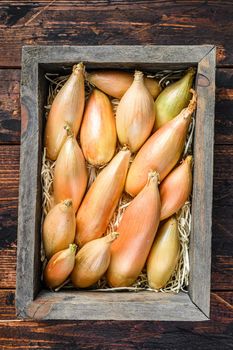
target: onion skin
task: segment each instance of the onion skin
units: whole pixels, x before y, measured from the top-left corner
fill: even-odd
[[[180,243],[178,231],[178,224],[176,218],[172,217],[162,225],[159,229],[152,247],[147,261],[147,272],[148,282],[150,287],[155,289],[159,289],[165,286],[172,274],[175,268],[178,261],[180,249]]]
[[[49,212],[44,221],[43,226],[43,234],[42,232],[43,239],[43,243],[46,257],[50,258],[56,253],[68,247],[72,243],[74,242],[75,234],[76,223],[75,216],[71,200],[66,200],[54,206]]]
[[[93,165],[98,166],[103,165],[110,161],[115,153],[116,143],[116,132],[115,119],[113,113],[112,107],[108,97],[102,92],[96,89],[94,89],[87,103],[85,111],[81,128],[80,136],[81,146],[85,157],[88,162]]]
[[[100,237],[104,234],[116,208],[117,205],[124,188],[125,181],[129,164],[130,156],[130,150],[121,150],[100,173],[88,191],[78,211],[76,221],[76,241],[79,246],[83,246],[86,243],[92,240]]]
[[[134,80],[130,88],[126,92],[122,98],[117,108],[116,117],[116,122],[117,132],[119,140],[122,145],[127,145],[133,154],[139,149],[149,136],[152,130],[154,123],[155,119],[154,104],[153,99],[150,93],[146,87],[144,83],[143,76],[143,72],[136,71],[134,76]]]
[[[125,72],[121,71],[113,71],[115,70],[104,71],[100,70],[100,71],[91,72],[86,74],[86,77],[89,82],[107,94],[120,100],[122,97],[129,88],[133,82],[134,78],[132,73]],[[161,90],[159,83],[154,79],[145,77],[145,84],[154,99],[158,96]]]
[[[69,124],[71,127],[76,138],[81,123],[84,107],[85,101],[84,78],[84,67],[82,63],[74,66],[72,74],[56,96],[52,104],[48,117],[45,130],[45,138],[46,154],[48,158],[52,160],[56,160],[58,156],[59,152],[67,137],[67,135],[64,129],[64,124]]]
[[[113,287],[126,287],[132,285],[139,275],[142,270],[154,240],[160,219],[160,199],[157,181],[157,175],[148,180],[148,182],[141,192],[137,195],[126,209],[123,215],[117,230],[119,237],[111,246],[111,261],[107,273],[107,277],[109,284]]]
[[[155,129],[159,128],[169,121],[175,117],[181,112],[183,108],[187,107],[191,98],[190,89],[192,86],[195,73],[195,69],[190,68],[182,78],[176,82],[171,84],[164,89],[157,98],[154,104],[156,117],[155,120]]]
[[[183,206],[187,200],[191,192],[192,188],[192,156],[188,156],[183,163],[174,169],[164,180],[160,185],[161,207],[161,220],[165,219],[177,212]]]
[[[74,268],[75,260],[76,245],[74,244],[70,244],[68,248],[59,252],[52,256],[45,268],[44,273],[44,281],[46,285],[50,288],[55,288],[59,286],[66,281],[69,276]]]
[[[65,142],[60,152],[56,162],[54,173],[54,183],[53,181],[55,203],[58,203],[67,198],[71,198],[72,199],[74,211],[76,212],[80,204],[86,189],[87,183],[87,172],[84,157],[80,148],[75,138],[71,134]]]
[[[151,171],[155,171],[159,173],[160,181],[162,181],[174,167],[180,158],[183,150],[192,114],[196,107],[196,93],[192,89],[193,97],[188,107],[181,112],[178,116],[167,123],[153,134],[142,147],[137,154],[129,170],[125,187],[126,192],[133,196],[137,195],[146,183],[147,181],[147,174]]]
[[[111,243],[117,238],[118,234],[114,232],[104,237],[99,238],[89,242],[82,247],[78,252],[75,259],[75,266],[72,272],[71,276],[71,280],[74,286],[80,288],[85,288],[89,287],[94,284],[103,276],[107,269],[109,265],[111,256],[110,247],[111,249]]]

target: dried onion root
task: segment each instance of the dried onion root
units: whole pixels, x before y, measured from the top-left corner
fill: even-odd
[[[145,268],[132,286],[128,287],[110,288],[104,276],[91,291],[101,291],[110,292],[126,290],[131,291],[139,291],[143,290],[166,293],[170,292],[177,293],[181,291],[187,292],[186,289],[189,283],[189,273],[190,269],[189,260],[189,238],[191,231],[191,204],[188,200],[177,215],[179,235],[181,246],[179,260],[174,272],[164,288],[157,290],[151,289],[148,284]],[[52,187],[55,162],[51,161],[46,158],[46,148],[43,151],[43,161],[41,174],[42,186],[42,223],[44,218],[53,204]],[[57,76],[47,73],[45,78],[50,81],[49,92],[45,109],[47,114],[54,98],[59,90],[70,76]],[[123,193],[113,217],[106,230],[106,234],[116,231],[122,216],[126,208],[130,203],[132,199],[128,194]],[[160,80],[160,84],[163,88],[170,83],[179,79],[184,71],[174,71],[167,70],[158,72],[154,75],[148,73],[147,77],[155,77]],[[192,143],[195,124],[195,119],[192,118],[183,156],[184,157],[192,153]],[[102,167],[98,168],[87,163],[88,177],[88,189],[98,175]],[[119,100],[114,97],[111,101],[115,115]],[[91,91],[90,85],[86,83],[85,88],[86,99]],[[41,260],[45,262],[44,257],[43,246],[42,244],[41,255]],[[63,288],[73,288],[70,283]],[[119,152],[119,144],[116,151]]]

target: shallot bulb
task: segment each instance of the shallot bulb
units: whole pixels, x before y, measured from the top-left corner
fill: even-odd
[[[75,262],[76,245],[74,244],[70,244],[68,249],[63,250],[58,252],[54,255],[52,257],[49,261],[45,268],[44,273],[44,281],[46,285],[50,288],[56,288],[63,284],[68,278],[74,268]]]
[[[80,133],[80,138],[82,150],[87,161],[91,164],[95,166],[103,165],[109,162],[112,158],[115,152],[116,144],[116,129],[115,120],[110,100],[104,93],[96,89],[94,89],[89,98],[86,106]]]
[[[76,227],[76,241],[79,247],[92,240],[100,237],[104,234],[116,208],[124,188],[125,181],[128,169],[130,157],[130,150],[121,150],[99,174],[85,196],[77,214]]]
[[[107,274],[107,278],[110,285],[114,287],[124,287],[132,285],[139,275],[144,266],[156,234],[160,219],[160,211],[161,209],[157,175],[158,174],[152,173],[149,176],[148,182],[142,190],[132,201],[126,209],[123,215],[117,230],[119,237],[111,246],[111,259]]]
[[[89,287],[97,282],[104,274],[109,266],[111,254],[110,250],[112,242],[117,238],[118,235],[115,231],[107,236],[93,240],[84,245],[78,252],[76,256],[75,262],[75,266],[71,275],[71,279],[74,286],[81,288],[85,288]]]
[[[148,282],[151,288],[159,289],[165,286],[172,274],[175,268],[178,261],[180,249],[180,243],[178,231],[178,225],[177,221],[175,217],[171,217],[169,220],[164,223],[159,229],[152,247],[147,261],[147,270]]]
[[[50,210],[45,219],[43,225],[43,243],[46,257],[49,258],[56,253],[68,247],[72,243],[74,242],[76,225],[75,214],[73,209],[72,200],[68,199],[56,205]]]
[[[65,141],[67,137],[67,134],[64,129],[64,124],[69,124],[73,131],[75,137],[76,137],[80,126],[83,114],[85,100],[84,79],[84,65],[80,63],[74,66],[73,70],[71,75],[67,81],[63,86],[56,96],[52,104],[48,117],[45,130],[45,138],[46,154],[48,158],[52,160],[56,160],[60,150]]]
[[[57,159],[54,172],[54,183],[53,181],[55,203],[59,203],[59,202],[68,198],[72,199],[74,211],[76,212],[80,204],[86,189],[87,183],[87,171],[84,157],[80,148],[76,140],[69,127],[66,127],[67,131],[69,135],[62,148]]]
[[[133,73],[124,72],[124,71],[107,70],[105,71],[102,70],[90,72],[86,74],[88,81],[93,85],[107,94],[120,100],[122,97],[129,88],[133,82],[134,78]],[[147,88],[154,99],[157,97],[161,90],[159,83],[154,79],[145,77],[144,81]]]
[[[177,212],[184,205],[188,198],[191,192],[192,188],[192,156],[188,156],[182,163],[182,164],[175,168],[164,180],[160,185],[161,207],[161,220],[165,219]]]
[[[132,152],[135,152],[139,149],[149,136],[152,130],[154,123],[155,119],[154,104],[153,99],[150,93],[146,87],[144,83],[143,76],[143,72],[136,71],[134,76],[134,80],[132,84],[121,99],[119,104],[117,108],[116,117],[116,122],[117,132],[119,140],[122,145],[127,145]]]

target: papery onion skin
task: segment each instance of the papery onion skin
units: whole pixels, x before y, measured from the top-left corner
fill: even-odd
[[[84,245],[78,252],[75,259],[75,266],[72,272],[71,277],[72,284],[76,287],[81,288],[86,288],[91,286],[97,282],[105,273],[108,267],[110,262],[111,254],[110,250],[112,242],[118,237],[118,233],[114,232],[106,236],[93,240]]]
[[[192,156],[188,156],[183,162],[183,163],[174,169],[164,180],[160,185],[161,207],[161,220],[165,219],[177,212],[185,203],[187,201],[192,189]]]
[[[68,198],[72,199],[74,211],[76,212],[80,204],[86,189],[87,183],[87,171],[84,157],[80,148],[76,140],[72,134],[67,138],[60,152],[56,162],[54,173],[54,183],[53,181],[55,203],[59,203],[59,202]]]
[[[192,114],[196,107],[196,93],[192,89],[193,97],[188,107],[181,112],[178,116],[167,123],[153,134],[142,147],[137,154],[130,167],[126,181],[125,189],[131,196],[135,196],[145,185],[147,181],[147,175],[149,171],[158,171],[160,178],[160,182],[164,179],[176,164],[180,158],[183,150]]]
[[[187,107],[191,98],[190,89],[192,86],[195,73],[195,68],[190,68],[182,78],[176,82],[171,84],[164,89],[157,98],[154,105],[155,109],[155,129],[159,128],[169,121],[175,117],[181,112],[183,108]]]
[[[154,123],[155,119],[154,104],[153,99],[151,95],[146,87],[144,83],[143,72],[136,71],[134,76],[134,80],[130,88],[126,92],[122,98],[117,108],[116,117],[116,121],[117,133],[119,140],[122,145],[127,145],[133,153],[137,151],[142,145],[149,136],[152,130]]]
[[[49,258],[56,253],[68,247],[68,245],[74,242],[76,225],[75,214],[73,209],[72,200],[66,200],[54,206],[49,212],[45,218],[43,225],[43,235],[42,233],[43,240],[43,244],[45,252],[46,257]]]
[[[113,287],[126,287],[133,284],[142,270],[154,240],[160,220],[160,199],[156,175],[151,177],[146,185],[143,189],[133,200],[126,209],[123,215],[117,230],[119,236],[115,242],[114,241],[111,247],[111,259],[107,274],[108,283]]]
[[[101,71],[96,71],[88,73],[86,75],[89,82],[107,94],[120,100],[132,83],[134,78],[132,73],[125,72],[121,71],[107,70],[106,71],[100,70]],[[145,84],[154,99],[158,96],[161,90],[159,83],[154,79],[145,77]]]
[[[99,174],[85,196],[77,214],[76,227],[76,241],[79,246],[82,246],[86,243],[92,240],[100,237],[104,234],[109,223],[112,217],[117,205],[124,188],[125,181],[129,164],[130,156],[130,150],[121,150]]]
[[[50,288],[54,288],[58,287],[67,280],[73,269],[74,268],[75,260],[76,245],[74,244],[70,244],[68,249],[63,250],[58,252],[54,255],[52,257],[49,261],[45,268],[43,276],[44,276],[44,281],[46,285]]]
[[[177,221],[175,217],[171,217],[169,220],[162,224],[158,231],[151,249],[147,262],[147,274],[149,286],[154,289],[159,289],[164,287],[168,281],[172,274],[175,268],[178,261],[180,249],[180,243],[178,229],[178,225]]]
[[[46,124],[45,131],[45,138],[44,140],[46,148],[46,154],[48,158],[52,160],[56,160],[60,150],[66,139],[67,135],[64,129],[64,124],[68,123],[71,127],[76,138],[81,122],[84,108],[85,100],[84,77],[84,67],[82,63],[79,64],[74,66],[73,71],[71,75],[67,81],[63,86],[56,96],[52,104],[48,117]]]
[[[111,160],[115,152],[116,144],[116,130],[115,119],[113,113],[112,106],[108,97],[102,92],[97,89],[94,89],[90,96],[86,106],[82,124],[80,134],[80,140],[82,149],[85,157],[88,162],[93,165],[96,166],[104,165]]]

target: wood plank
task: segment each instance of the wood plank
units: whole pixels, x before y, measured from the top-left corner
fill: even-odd
[[[189,252],[190,264],[189,290],[191,299],[203,312],[208,318],[210,311],[211,258],[212,220],[213,190],[214,132],[214,119],[215,105],[214,101],[215,93],[215,76],[216,52],[214,48],[204,57],[198,65],[196,88],[197,90],[198,100],[196,112],[195,129],[193,150],[194,158],[192,200],[192,232],[190,236]],[[209,83],[207,86],[201,83],[200,76],[205,76]]]
[[[5,69],[1,69],[0,72],[0,143],[15,143],[19,142],[20,134],[20,111],[19,94],[20,74],[20,70]]]
[[[232,330],[232,320],[233,316],[232,305],[233,292],[226,292],[224,293],[211,293],[211,321],[205,322],[151,322],[139,321],[135,322],[131,321],[127,322],[119,321],[77,321],[34,322],[28,321],[26,322],[7,320],[0,322],[0,328],[1,346],[5,349],[72,349],[76,348],[81,349],[162,349],[174,349],[174,343],[177,350],[185,349],[190,350],[195,348],[208,350],[231,349],[233,345]],[[4,309],[4,305],[6,305],[7,295],[11,291],[6,291],[5,297],[2,293],[3,306],[3,313],[10,318],[14,307],[10,305],[11,311]],[[14,298],[10,295],[10,304]]]
[[[20,109],[19,94],[20,74],[20,70],[16,69],[0,69],[0,144],[10,143],[11,144],[20,143]],[[216,70],[216,82],[217,86],[216,95],[216,106],[215,129],[215,144],[233,144],[233,69],[228,68],[226,69],[221,68]]]
[[[1,33],[0,38],[0,44],[2,48],[0,59],[0,67],[6,66],[19,67],[21,58],[21,46],[35,44],[48,45],[99,45],[104,44],[111,45],[124,44],[132,45],[143,44],[155,44],[171,45],[175,43],[179,45],[198,44],[210,43],[218,46],[217,58],[219,64],[233,64],[233,52],[231,40],[233,10],[230,1],[212,1],[208,2],[198,1],[179,1],[175,3],[171,1],[130,1],[116,0],[111,2],[92,0],[87,3],[80,1],[41,1],[35,2],[13,1],[1,3],[2,11],[0,26]]]
[[[216,70],[216,98],[215,121],[215,144],[233,144],[233,69],[221,69]]]
[[[233,284],[232,280],[233,276],[233,272],[232,268],[233,264],[232,257],[233,246],[232,231],[233,221],[232,208],[233,204],[232,200],[233,186],[233,169],[232,167],[233,151],[231,146],[215,146],[214,188],[213,230],[212,251],[212,289],[227,290],[232,288]],[[18,194],[19,162],[19,145],[7,146],[0,146],[0,224],[1,228],[0,243],[0,278],[0,288],[15,288],[16,247]]]
[[[1,290],[0,288],[0,320],[11,320],[15,319],[16,315],[15,308],[15,291],[11,289]],[[1,334],[1,330],[0,332]]]
[[[36,297],[34,301],[29,304],[22,310],[20,310],[19,317],[39,320],[40,319],[48,320],[52,319],[73,320],[129,320],[146,320],[169,321],[204,321],[208,319],[190,299],[187,293],[181,292],[177,294],[167,293],[158,293],[143,291],[136,293],[131,293],[124,291],[119,293],[75,291],[60,291],[60,293],[51,293],[47,290],[42,290]]]

